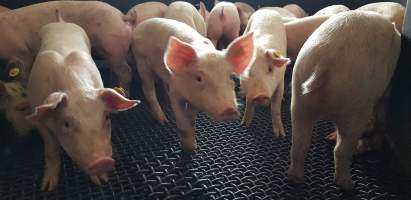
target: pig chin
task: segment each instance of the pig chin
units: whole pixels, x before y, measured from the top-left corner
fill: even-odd
[[[217,110],[220,112],[213,112],[208,114],[213,120],[218,121],[232,121],[236,120],[240,117],[240,113],[238,111],[235,106],[230,106]]]
[[[90,176],[94,176],[101,175],[103,174],[114,170],[115,162],[116,161],[112,159],[111,155],[109,156],[103,156],[103,155],[97,157],[93,159],[88,159],[84,158],[84,159],[73,160],[84,172]]]

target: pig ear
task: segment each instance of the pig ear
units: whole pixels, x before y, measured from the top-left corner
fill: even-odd
[[[28,120],[35,121],[39,120],[45,117],[55,110],[60,106],[66,106],[67,104],[68,98],[66,93],[62,92],[54,92],[47,97],[43,104],[36,107],[34,113],[28,116],[27,117]]]
[[[272,60],[273,61],[273,65],[277,67],[281,67],[290,63],[290,59],[282,56],[281,52],[277,50],[273,49],[267,49],[266,52],[266,56]]]
[[[136,100],[130,100],[126,98],[113,89],[108,88],[104,88],[99,90],[99,96],[107,106],[109,111],[122,111],[127,110],[134,107],[140,103],[140,101]]]
[[[195,51],[191,45],[182,41],[175,37],[171,36],[168,42],[168,46],[164,56],[164,62],[167,68],[169,68],[172,72],[177,73],[181,72],[187,68],[188,67],[190,63],[194,62],[197,58],[197,56]]]
[[[249,32],[249,33],[236,39],[228,46],[227,50],[226,57],[231,64],[232,64],[234,72],[239,75],[245,71],[245,69],[247,69],[249,65],[251,65],[255,58],[255,52],[253,38],[253,32]]]
[[[202,16],[205,21],[206,19],[206,6],[205,5],[201,0],[199,4],[200,6],[199,12],[201,16]]]

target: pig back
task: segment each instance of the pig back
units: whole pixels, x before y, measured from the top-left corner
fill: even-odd
[[[75,24],[71,23],[60,22],[51,23],[47,24],[41,28],[39,34],[41,42],[40,52],[43,50],[53,50],[58,52],[61,54],[66,56],[74,50],[79,51],[83,51],[86,53],[91,54],[90,49],[90,43],[87,35],[83,29],[79,26]]]
[[[329,102],[336,106],[344,106],[344,101],[349,102],[356,102],[356,106],[363,106],[371,103],[375,103],[378,98],[382,96],[393,74],[394,68],[399,55],[400,45],[400,38],[399,34],[388,20],[379,15],[371,13],[365,13],[357,11],[349,11],[335,15],[321,25],[309,38],[303,46],[297,59],[293,74],[293,85],[308,87],[314,94],[316,90],[322,92],[316,93],[323,98],[327,98]],[[296,87],[297,93],[302,93],[303,87]]]

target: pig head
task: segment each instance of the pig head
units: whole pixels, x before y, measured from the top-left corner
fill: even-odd
[[[110,112],[125,110],[137,105],[135,101],[128,100],[112,89],[93,89],[81,94],[77,91],[59,92],[53,92],[46,98],[42,104],[35,107],[34,113],[28,116],[28,119],[37,123],[41,123],[43,128],[48,130],[50,137],[54,138],[63,148],[72,159],[90,176],[94,176],[103,174],[114,169],[115,162],[112,158],[111,129]]]
[[[204,111],[216,120],[230,120],[238,118],[239,114],[235,97],[234,88],[234,81],[229,77],[234,73],[238,75],[248,68],[249,64],[254,60],[254,49],[253,45],[252,34],[247,34],[246,36],[233,41],[225,51],[197,52],[193,46],[174,37],[170,38],[167,50],[164,57],[166,66],[173,75],[169,85],[184,99],[198,109]]]

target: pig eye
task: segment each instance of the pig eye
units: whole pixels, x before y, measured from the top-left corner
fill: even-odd
[[[71,127],[70,126],[70,123],[67,121],[64,122],[64,127],[67,128]]]
[[[268,73],[272,73],[273,72],[273,68],[270,66],[269,65],[268,72]]]
[[[202,77],[200,76],[196,76],[196,81],[200,83],[202,82]]]

